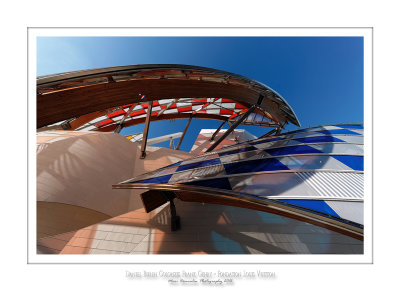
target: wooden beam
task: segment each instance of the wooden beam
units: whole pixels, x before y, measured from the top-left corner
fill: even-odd
[[[176,98],[202,98],[205,96],[212,96],[215,98],[224,98],[229,99],[249,107],[257,102],[258,93],[246,87],[206,81],[193,80],[153,79],[155,80],[148,79],[144,80],[131,80],[122,82],[106,83],[98,84],[63,90],[37,95],[37,128],[64,120],[107,109],[128,104],[136,103],[140,101],[139,94],[145,94],[147,100],[158,100]],[[265,97],[262,106],[283,123],[287,120],[281,115],[277,104]]]

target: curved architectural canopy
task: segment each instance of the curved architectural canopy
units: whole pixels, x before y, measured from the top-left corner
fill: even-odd
[[[164,195],[175,196],[184,201],[191,201],[231,205],[274,213],[319,225],[361,239],[363,235],[363,174],[364,170],[363,153],[363,124],[341,124],[317,127],[289,132],[276,136],[261,138],[226,147],[217,151],[201,155],[193,159],[185,160],[112,186],[121,189],[148,189],[148,194],[142,194],[142,200],[146,209],[153,208],[164,201],[159,199]]]
[[[242,124],[281,128],[288,122],[301,126],[294,112],[282,97],[270,88],[254,80],[238,75],[218,70],[208,68],[184,65],[134,65],[81,71],[37,77],[37,128],[54,125],[60,126],[66,129],[87,130],[113,131],[120,127],[129,126],[145,122],[146,118],[146,109],[152,107],[151,121],[181,118],[207,118],[228,121],[238,119],[250,109],[252,113],[246,116]]]

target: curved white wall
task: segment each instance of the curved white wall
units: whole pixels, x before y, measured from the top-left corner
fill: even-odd
[[[143,207],[139,195],[143,190],[113,190],[110,186],[119,182],[192,156],[188,153],[164,148],[147,147],[148,154],[145,159],[139,159],[140,153],[140,146],[115,133],[87,132],[61,131],[48,131],[37,134],[37,201],[62,203],[84,207],[98,211],[111,216],[119,215]]]

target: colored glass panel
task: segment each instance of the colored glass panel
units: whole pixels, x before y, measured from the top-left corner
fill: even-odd
[[[332,157],[333,157],[341,162],[354,170],[361,171],[365,170],[364,169],[364,161],[363,156],[352,156],[336,155],[332,155]]]
[[[221,163],[219,159],[219,158],[215,159],[207,160],[203,161],[189,164],[181,165],[177,170],[177,172],[187,170],[196,168],[209,166],[212,165],[219,164]]]
[[[114,121],[110,119],[109,119],[107,120],[106,120],[102,122],[96,124],[97,127],[100,127],[113,123]]]
[[[275,141],[284,139],[281,137],[275,137],[277,138],[274,138],[266,140],[257,141],[249,143],[251,145],[255,145],[263,143],[264,143]]]
[[[190,185],[194,185],[198,186],[214,188],[221,189],[232,190],[232,188],[229,182],[228,178],[223,177],[225,178],[220,178],[204,180],[197,180],[189,182],[184,183],[182,184]]]
[[[249,147],[241,148],[233,150],[220,153],[218,154],[221,156],[229,155],[238,153],[250,151],[256,150],[258,149],[252,146]]]
[[[306,145],[300,145],[298,146],[294,146],[278,148],[270,149],[264,151],[273,156],[284,155],[306,154],[311,153],[321,153],[320,151],[316,149]]]
[[[148,179],[141,180],[132,182],[129,183],[142,183],[153,184],[157,184],[168,183],[168,182],[172,175],[164,175],[166,176],[161,176]]]
[[[293,139],[302,143],[312,143],[329,142],[343,142],[343,140],[341,140],[335,137],[331,136],[314,136],[316,137],[311,137],[299,138]]]
[[[333,216],[337,217],[341,218],[340,217],[325,201],[317,200],[279,200],[285,202],[299,206],[303,208],[307,208],[310,209]]]
[[[233,163],[229,164],[224,164],[225,171],[228,175],[233,174],[245,173],[265,171],[271,171],[288,170],[289,168],[284,165],[276,159],[272,158],[270,159],[254,160],[238,162]]]

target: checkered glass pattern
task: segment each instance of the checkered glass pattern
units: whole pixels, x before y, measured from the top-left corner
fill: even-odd
[[[321,126],[293,131],[274,136],[247,141],[190,159],[179,162],[121,183],[122,184],[182,184],[209,188],[211,190],[222,190],[241,195],[246,195],[260,199],[269,199],[323,215],[327,215],[363,227],[363,177],[364,167],[363,144],[363,124],[343,124],[337,125]]]
[[[153,101],[151,117],[158,117],[173,114],[190,113],[194,115],[199,114],[205,114],[224,117],[228,120],[234,121],[239,115],[243,114],[247,111],[246,107],[229,99],[219,98],[181,98],[177,99],[168,99]],[[146,101],[136,104],[129,104],[110,110],[110,112],[87,123],[81,126],[76,130],[97,130],[112,125],[116,125],[120,123],[123,118],[125,123],[126,122],[137,119],[145,118],[150,104]],[[266,122],[273,122],[265,116],[258,114],[254,114],[247,118],[253,122],[261,123]],[[129,109],[133,106],[132,110]]]

